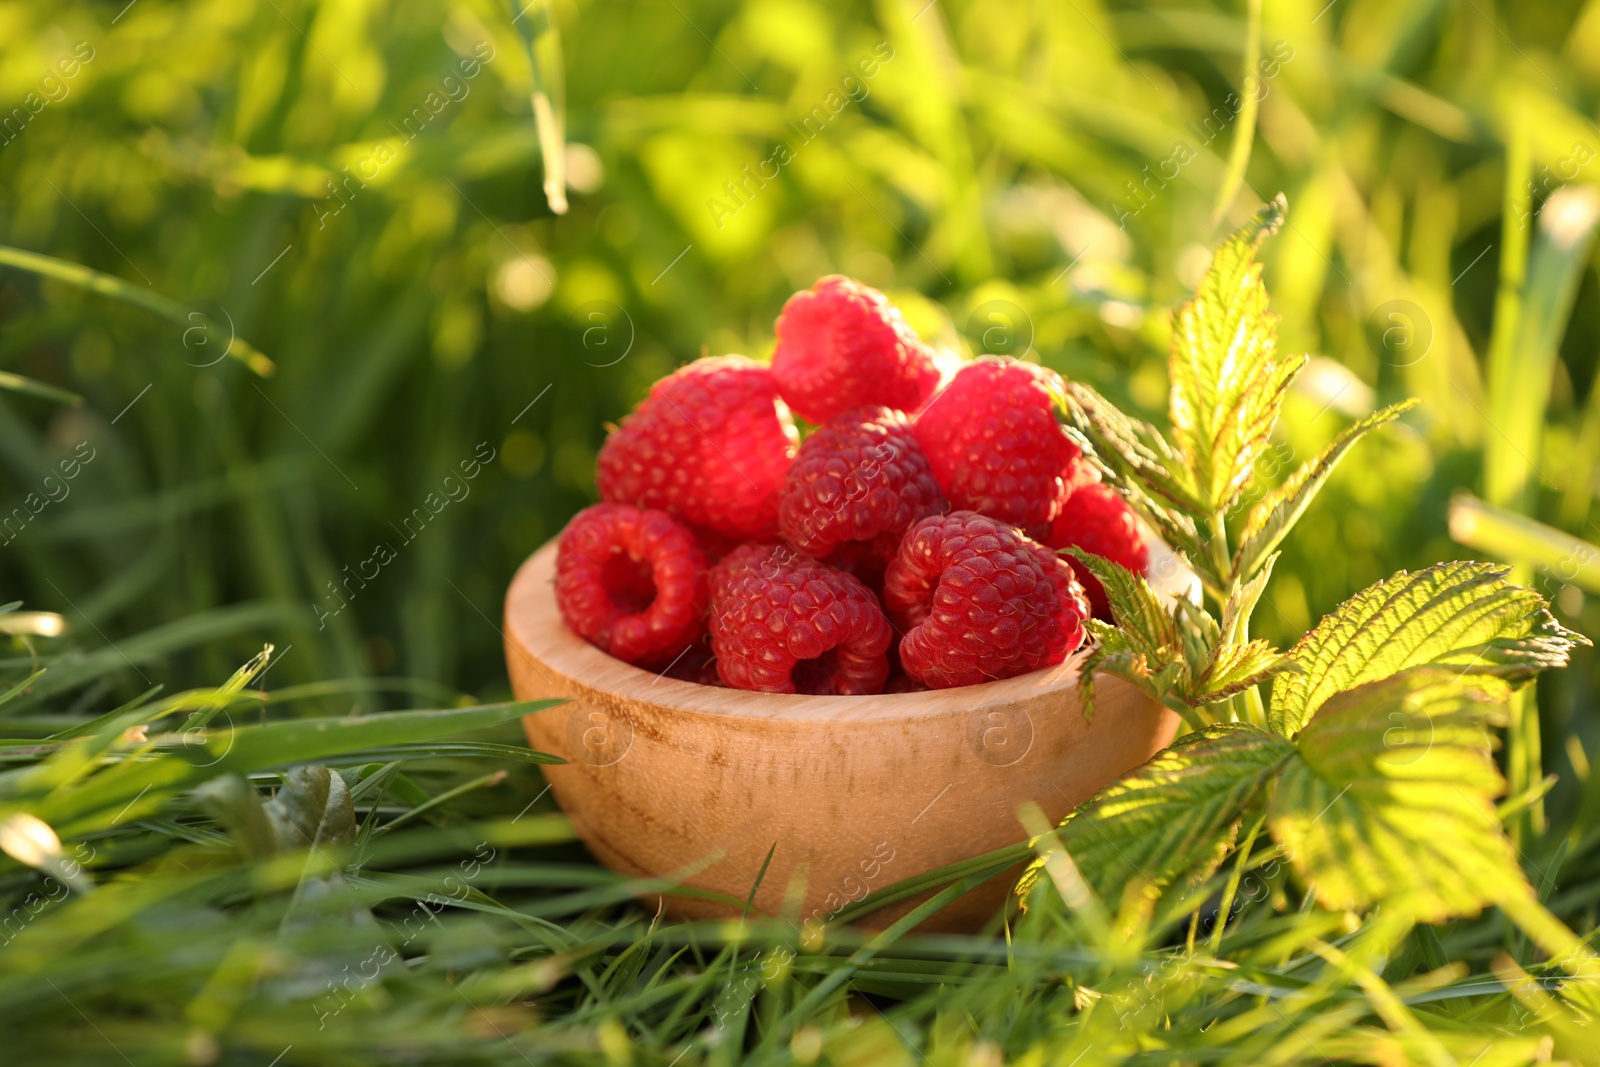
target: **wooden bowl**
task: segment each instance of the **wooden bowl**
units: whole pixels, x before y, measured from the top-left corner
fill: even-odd
[[[504,636],[510,679],[518,699],[569,697],[568,703],[525,717],[530,746],[568,761],[543,768],[556,799],[594,855],[610,869],[629,876],[668,878],[692,868],[682,884],[746,900],[770,848],[777,846],[753,903],[757,912],[791,915],[798,894],[801,918],[827,916],[848,902],[912,876],[1012,844],[1027,837],[1015,813],[1032,800],[1053,822],[1173,741],[1179,719],[1171,712],[1115,677],[1097,677],[1095,715],[1085,722],[1078,682],[1082,652],[1057,666],[1015,678],[941,691],[861,697],[760,694],[682,682],[633,667],[589,645],[564,624],[554,599],[555,541],[535,552],[518,571],[506,595]],[[1002,904],[1015,878],[997,877],[943,910],[921,930],[974,930]],[[1154,545],[1151,581],[1169,595],[1187,595],[1193,579],[1163,546]],[[668,895],[667,914],[692,919],[736,916],[738,909],[710,900]],[[913,906],[905,903],[872,915],[864,925],[882,926]]]

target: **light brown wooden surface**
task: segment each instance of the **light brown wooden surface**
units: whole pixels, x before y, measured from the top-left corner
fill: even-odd
[[[1085,722],[1078,686],[1078,656],[1045,671],[974,687],[870,697],[823,697],[759,694],[681,682],[632,667],[590,646],[565,626],[553,599],[554,541],[528,558],[509,587],[505,610],[506,653],[513,689],[519,698],[571,697],[570,702],[525,718],[530,745],[569,762],[544,768],[555,797],[597,859],[615,871],[631,876],[685,876],[682,883],[745,900],[770,847],[777,846],[754,903],[757,911],[781,915],[787,895],[803,900],[798,918],[824,917],[845,903],[917,874],[1017,842],[1026,836],[1015,814],[1020,804],[1033,800],[1055,822],[1104,785],[1171,743],[1177,717],[1115,678],[1098,678],[1096,715]],[[974,929],[1004,901],[1012,880],[998,877],[945,911],[925,929]],[[668,913],[688,919],[737,914],[715,901],[668,897]],[[876,926],[903,912],[903,907],[873,916]]]

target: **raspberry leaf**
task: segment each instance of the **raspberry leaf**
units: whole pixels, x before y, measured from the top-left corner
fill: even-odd
[[[1163,497],[1186,512],[1198,515],[1207,512],[1184,457],[1150,424],[1127,416],[1088,385],[1075,381],[1066,383],[1065,401],[1067,412],[1076,430],[1075,441],[1117,485],[1141,485],[1149,492]]]
[[[1324,907],[1338,910],[1378,906],[1409,919],[1432,922],[1474,914],[1489,904],[1532,895],[1492,802],[1505,785],[1493,758],[1490,726],[1501,724],[1509,688],[1497,679],[1479,676],[1463,681],[1458,670],[1424,666],[1336,694],[1321,706],[1295,743],[1296,755],[1285,763],[1267,809],[1267,825],[1293,867]]]
[[[1193,298],[1175,312],[1169,368],[1169,417],[1174,445],[1184,458],[1198,511],[1209,514],[1223,511],[1251,478],[1253,465],[1266,447],[1290,385],[1306,363],[1306,356],[1280,357],[1277,350],[1277,316],[1271,312],[1255,251],[1281,224],[1288,205],[1280,194],[1218,249]]]
[[[1212,874],[1235,842],[1240,820],[1278,768],[1295,754],[1292,743],[1248,723],[1210,725],[1192,732],[1079,807],[1061,826],[1062,841],[1092,889],[1114,907],[1130,880],[1141,879],[1155,887],[1199,883]],[[1025,899],[1042,874],[1042,861],[1034,861],[1017,885],[1017,894]]]
[[[1217,622],[1201,608],[1186,600],[1179,600],[1173,610],[1173,619],[1188,677],[1193,678],[1204,673],[1213,659],[1221,637]]]
[[[1264,558],[1274,551],[1306,509],[1350,447],[1368,432],[1393,420],[1420,402],[1412,398],[1379,410],[1346,428],[1316,456],[1297,469],[1292,475],[1255,505],[1248,514],[1233,561],[1234,574],[1251,575]]]
[[[1116,625],[1111,625],[1089,618],[1084,624],[1096,643],[1081,666],[1084,717],[1093,717],[1096,674],[1105,673],[1120,677],[1181,715],[1192,726],[1199,727],[1205,722],[1181,696],[1188,690],[1191,673],[1188,652],[1201,639],[1195,632],[1198,619],[1181,627],[1174,611],[1168,608],[1145,579],[1116,563],[1073,546],[1061,550],[1087,567],[1103,585]],[[1209,622],[1209,618],[1196,609],[1195,614]]]
[[[1147,494],[1139,484],[1120,482],[1113,480],[1111,484],[1119,491],[1131,508],[1148,522],[1158,533],[1167,545],[1182,555],[1193,566],[1201,563],[1210,564],[1205,552],[1206,546],[1192,518],[1186,514],[1163,505]],[[1208,569],[1201,576],[1221,581]]]
[[[1212,559],[1191,515],[1173,505],[1174,498],[1182,492],[1170,485],[1166,491],[1154,482],[1163,476],[1156,467],[1136,469],[1123,459],[1113,443],[1081,428],[1090,424],[1086,422],[1079,427],[1067,426],[1068,436],[1084,456],[1121,495],[1131,508],[1156,530],[1167,545],[1182,556],[1207,587],[1213,590],[1223,588],[1223,578],[1215,570]],[[1081,410],[1073,403],[1069,402],[1068,412]],[[1096,395],[1089,403],[1106,403]],[[1180,506],[1193,510],[1191,501]],[[1159,439],[1154,430],[1146,426],[1147,431]],[[1092,390],[1082,387],[1085,394],[1093,394]],[[1076,387],[1074,383],[1068,383],[1069,392]]]
[[[1425,665],[1448,667],[1461,674],[1498,676],[1515,685],[1528,681],[1538,670],[1565,665],[1573,645],[1589,640],[1560,626],[1535,591],[1508,583],[1506,567],[1471,560],[1438,564],[1413,573],[1403,571],[1353,596],[1306,634],[1289,654],[1302,670],[1275,681],[1268,719],[1270,726],[1289,737],[1297,733],[1324,702],[1346,689]]]
[[[1264,640],[1257,639],[1242,643],[1228,643],[1217,648],[1213,659],[1194,687],[1191,703],[1201,705],[1217,703],[1284,672],[1300,670],[1298,664]]]
[[[1092,719],[1095,706],[1097,675],[1104,673],[1120,678],[1178,714],[1193,728],[1200,729],[1209,722],[1183,697],[1189,687],[1190,668],[1176,647],[1166,644],[1151,655],[1134,647],[1124,630],[1094,619],[1086,619],[1084,625],[1096,642],[1080,666],[1080,682],[1085,720]]]
[[[1168,658],[1176,648],[1178,639],[1172,611],[1165,606],[1156,592],[1143,577],[1112,561],[1070,545],[1061,551],[1087,567],[1104,588],[1115,620],[1130,648],[1139,654],[1154,658]]]
[[[1085,627],[1094,644],[1080,666],[1080,684],[1083,702],[1083,713],[1086,721],[1092,719],[1097,697],[1097,680],[1100,673],[1109,674],[1122,679],[1139,688],[1158,700],[1163,700],[1164,694],[1157,691],[1149,667],[1149,658],[1133,648],[1121,629],[1091,618],[1084,620]]]
[[[1209,614],[1185,599],[1168,608],[1143,578],[1110,561],[1070,546],[1064,551],[1088,567],[1106,590],[1116,626],[1090,620],[1085,622],[1097,643],[1082,666],[1085,716],[1093,715],[1094,673],[1103,672],[1123,678],[1184,717],[1194,727],[1209,721],[1195,708],[1220,702],[1282,672],[1300,669],[1296,663],[1264,641],[1238,641],[1230,637],[1230,626],[1243,631],[1237,618],[1260,594],[1270,568],[1230,596],[1221,627]]]
[[[1245,722],[1200,726],[1078,808],[1061,825],[1061,838],[1087,882],[1103,901],[1118,901],[1135,881],[1160,889],[1201,886],[1234,848],[1241,823],[1262,802],[1267,828],[1285,858],[1322,907],[1336,910],[1382,908],[1403,922],[1439,922],[1496,906],[1547,951],[1561,950],[1572,973],[1595,973],[1594,955],[1540,906],[1496,814],[1495,801],[1505,786],[1493,755],[1494,727],[1503,725],[1511,684],[1493,675],[1464,675],[1455,667],[1421,666],[1357,685],[1326,700],[1294,741]],[[1041,876],[1038,861],[1023,876],[1015,891],[1026,900]]]
[[[1246,639],[1249,621],[1271,575],[1279,554],[1273,553],[1262,561],[1260,568],[1251,580],[1235,585],[1224,603],[1220,631],[1231,641],[1240,641]]]

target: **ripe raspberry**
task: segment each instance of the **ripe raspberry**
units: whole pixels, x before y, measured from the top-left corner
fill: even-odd
[[[1073,445],[1072,454],[1063,468],[1061,502],[1057,510],[1058,516],[1065,507],[1065,500],[1079,487],[1100,482],[1101,477],[1099,472],[1090,461],[1079,453]]]
[[[1084,600],[1068,566],[1009,526],[969,510],[924,519],[909,531],[885,577],[885,605],[905,635],[898,650],[905,672],[934,688],[964,686],[1026,673],[1062,661],[1083,639]]]
[[[982,361],[965,366],[916,418],[912,428],[953,508],[972,510],[1039,534],[1058,511],[1062,471],[1079,453],[1056,420],[1053,397],[1064,388],[1055,372],[1032,363]]]
[[[1127,502],[1111,487],[1099,482],[1091,482],[1074,487],[1066,496],[1061,513],[1053,522],[1046,543],[1055,549],[1073,546],[1115,562],[1138,574],[1145,574],[1148,567],[1148,548],[1141,537],[1137,520]],[[1095,618],[1109,622],[1114,621],[1103,585],[1079,561],[1068,559],[1087,593]]]
[[[844,414],[809,435],[800,449],[779,497],[779,532],[784,539],[808,555],[822,559],[851,542],[872,542],[875,554],[885,562],[895,554],[904,531],[920,518],[946,510],[946,501],[905,416],[881,406],[869,406]]]
[[[720,677],[731,687],[765,692],[847,695],[880,694],[889,673],[887,651],[893,634],[875,596],[858,580],[782,545],[747,545],[735,550],[712,570],[709,582],[711,600],[710,631]]]
[[[770,538],[776,530],[777,493],[792,462],[798,438],[787,409],[780,400],[769,368],[740,355],[699,359],[655,383],[650,395],[610,434],[598,457],[597,482],[602,500],[665,510],[686,522],[735,539]]]
[[[558,605],[569,626],[599,648],[624,661],[642,666],[658,666],[670,661],[704,633],[707,562],[691,531],[663,511],[604,503],[584,509],[567,525],[559,541],[555,588]]]
[[[1070,631],[1076,628],[1081,631],[1083,620],[1091,617],[1091,604],[1087,592],[1070,560],[1061,556],[1054,550],[1044,545],[1029,540],[1028,544],[1039,558],[1043,569],[1050,580],[1063,609],[1063,620],[1070,612],[1070,619],[1062,624]],[[1069,641],[1068,652],[1073,651],[1082,641],[1081,637]]]
[[[820,279],[811,289],[795,293],[786,303],[776,323],[777,344],[771,367],[783,396],[795,412],[812,423],[822,423],[851,408],[873,403],[904,411],[915,411],[932,393],[940,378],[931,352],[881,292],[846,277],[833,275]]]

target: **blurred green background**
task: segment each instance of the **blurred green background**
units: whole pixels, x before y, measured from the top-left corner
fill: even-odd
[[[84,403],[0,390],[0,503],[15,520],[0,536],[0,596],[66,615],[85,662],[125,659],[118,686],[224,678],[265,640],[287,649],[273,683],[370,676],[419,679],[489,699],[506,691],[497,627],[500,595],[518,562],[593,497],[592,460],[604,432],[661,374],[707,350],[765,355],[785,296],[836,270],[887,290],[927,339],[948,350],[1035,357],[1160,422],[1169,307],[1185,297],[1219,235],[1282,190],[1290,222],[1265,253],[1286,347],[1312,352],[1265,485],[1376,404],[1416,394],[1423,408],[1355,452],[1299,528],[1258,616],[1267,636],[1285,644],[1348,594],[1395,571],[1461,555],[1502,556],[1552,599],[1567,626],[1596,634],[1594,553],[1558,531],[1592,542],[1600,409],[1594,228],[1600,167],[1600,3],[1467,0],[1263,0],[1256,55],[1250,56],[1247,3],[899,2],[838,6],[796,1],[520,4],[399,0],[0,3],[0,243],[81,263],[181,304],[178,322],[26,272],[0,268],[0,370],[82,396]],[[1580,804],[1596,666],[1590,653],[1541,686],[1544,768],[1565,774],[1556,807]],[[229,335],[248,341],[276,365],[269,377],[222,353]],[[546,178],[564,170],[568,210],[553,213]],[[1465,490],[1502,511],[1458,507],[1452,541],[1451,495]],[[1249,151],[1241,182],[1229,183],[1229,154]]]

